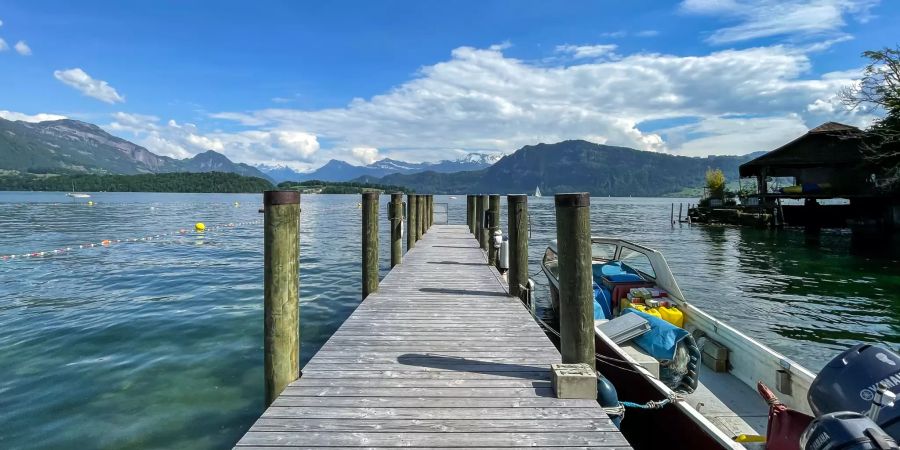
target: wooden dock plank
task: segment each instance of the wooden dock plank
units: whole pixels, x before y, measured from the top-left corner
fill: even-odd
[[[556,399],[550,383],[549,365],[560,361],[559,353],[518,300],[508,296],[495,271],[486,265],[486,258],[466,226],[434,226],[380,283],[379,291],[370,295],[304,367],[302,378],[288,386],[235,446],[243,450],[253,448],[320,448],[324,447],[409,448],[527,448],[538,447],[571,448],[629,448],[627,443],[595,400]]]

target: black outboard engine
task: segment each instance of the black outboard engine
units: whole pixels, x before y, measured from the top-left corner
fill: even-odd
[[[814,420],[801,436],[800,447],[804,450],[891,450],[898,449],[896,441],[889,436],[868,417],[859,413],[849,412],[840,412],[823,415]]]
[[[822,369],[810,386],[808,393],[808,401],[816,418],[803,434],[800,447],[806,450],[838,450],[898,449],[896,440],[900,440],[900,407],[894,407],[894,400],[900,392],[900,355],[888,349],[871,345],[859,344],[838,355]]]

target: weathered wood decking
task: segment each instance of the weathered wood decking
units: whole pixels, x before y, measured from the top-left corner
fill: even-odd
[[[378,292],[369,296],[303,369],[302,378],[289,386],[237,444],[237,448],[260,447],[581,447],[628,448],[628,444],[594,400],[556,400],[549,379],[549,365],[560,360],[559,353],[517,299],[510,298],[465,225],[434,226],[382,281]]]

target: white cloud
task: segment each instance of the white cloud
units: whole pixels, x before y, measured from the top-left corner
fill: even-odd
[[[6,110],[0,110],[0,118],[12,121],[16,121],[33,122],[33,123],[47,121],[66,119],[66,116],[46,113],[40,113],[32,115]]]
[[[356,147],[351,149],[351,153],[356,160],[361,163],[365,165],[371,164],[379,159],[379,152],[377,148],[371,147]]]
[[[642,30],[631,32],[625,30],[621,30],[610,32],[606,32],[600,33],[600,37],[607,38],[616,39],[628,37],[630,36],[642,38],[653,37],[659,35],[659,31],[653,30],[647,29],[649,30]]]
[[[32,53],[32,51],[25,41],[21,40],[16,43],[14,47],[17,53],[23,56],[30,56]]]
[[[217,131],[203,134],[194,124],[186,123],[180,124],[171,119],[163,124],[157,116],[118,112],[113,115],[113,121],[105,127],[113,133],[129,133],[135,142],[157,153],[177,158],[185,158],[207,150],[214,150],[224,154],[234,161],[255,164],[291,163],[295,167],[304,167],[319,149],[319,143],[314,135],[291,129],[251,130],[232,132]]]
[[[854,73],[840,72],[811,77],[811,61],[802,49],[778,46],[719,51],[697,57],[644,53],[624,55],[615,60],[584,59],[574,64],[545,65],[506,57],[502,51],[464,47],[454,50],[450,59],[421,69],[415,78],[369,99],[355,99],[344,107],[315,110],[279,108],[216,114],[212,116],[255,128],[299,130],[331,144],[330,154],[316,153],[309,158],[320,163],[337,154],[359,161],[352,148],[377,147],[380,155],[413,161],[446,159],[456,149],[509,152],[528,144],[578,139],[655,151],[732,154],[770,149],[773,141],[787,139],[826,120],[858,121],[853,112],[821,110],[807,106],[828,101],[842,87],[852,82]],[[682,131],[683,141],[670,142],[679,130],[641,130],[644,121],[698,117],[704,128]],[[764,126],[777,127],[778,132],[766,132]]]
[[[614,52],[618,46],[613,44],[595,45],[570,45],[561,45],[556,47],[556,51],[560,53],[570,54],[574,59],[609,57],[613,58],[617,56]]]
[[[775,117],[731,117],[727,116],[706,118],[695,124],[674,127],[658,131],[665,135],[670,149],[676,153],[689,156],[703,156],[713,154],[742,154],[748,152],[736,150],[741,149],[771,150],[784,144],[805,133],[809,128],[798,114],[788,114]]]
[[[8,51],[9,47],[6,41],[2,38],[0,38],[0,52]]]
[[[92,78],[80,68],[73,68],[71,69],[54,71],[54,77],[65,84],[70,86],[88,96],[110,104],[118,103],[122,103],[126,100],[116,90],[105,81]]]
[[[863,23],[870,18],[870,11],[880,0],[684,0],[680,8],[687,13],[722,17],[738,24],[717,30],[708,37],[709,42],[715,44],[725,44],[772,36],[790,36],[805,37],[838,34],[846,24],[845,17],[851,17]]]
[[[0,27],[2,27],[3,23],[2,19],[1,21],[0,19]]]

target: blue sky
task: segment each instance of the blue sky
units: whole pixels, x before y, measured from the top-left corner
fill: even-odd
[[[736,154],[771,148],[828,119],[864,126],[874,115],[869,111],[847,111],[833,95],[858,77],[863,50],[899,44],[900,2],[869,0],[687,0],[680,2],[526,1],[424,2],[411,1],[357,2],[218,2],[5,1],[0,4],[0,116],[31,121],[61,116],[90,121],[161,154],[183,157],[211,148],[242,162],[290,165],[302,169],[316,167],[332,157],[362,164],[384,156],[415,161],[452,158],[469,151],[510,152],[526,144],[580,138],[598,142],[685,155]]]

